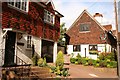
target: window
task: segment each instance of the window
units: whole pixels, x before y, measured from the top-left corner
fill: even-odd
[[[53,14],[46,10],[44,10],[44,21],[48,22],[52,24],[54,23],[54,18]]]
[[[89,45],[89,54],[94,55],[98,55],[98,53],[97,48],[98,50],[97,45]]]
[[[81,51],[81,50],[80,47],[81,49],[80,45],[73,45],[73,51]]]
[[[8,5],[9,5],[16,8],[26,12],[28,12],[28,0],[8,0]]]
[[[27,48],[31,48],[32,47],[32,43],[31,40],[32,36],[27,36]]]
[[[97,49],[97,45],[89,45],[89,50],[92,51],[96,51]]]
[[[89,31],[89,24],[80,24],[80,31]]]

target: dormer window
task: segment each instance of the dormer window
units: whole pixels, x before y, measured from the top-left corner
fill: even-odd
[[[8,5],[15,8],[23,11],[28,12],[28,4],[29,4],[28,0],[8,0]]]
[[[44,10],[44,21],[45,21],[49,23],[54,24],[54,17],[52,13],[46,10]]]
[[[80,24],[80,31],[90,31],[90,27],[89,24]]]

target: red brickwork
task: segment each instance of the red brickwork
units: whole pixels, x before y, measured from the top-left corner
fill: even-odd
[[[67,32],[67,33],[70,37],[70,44],[74,45],[77,44],[101,44],[105,43],[105,41],[100,39],[100,35],[104,33],[104,31],[101,27],[101,26],[96,23],[96,21],[89,16],[87,12],[86,14],[86,11],[84,11],[82,16],[80,17],[79,18],[71,27]],[[80,24],[84,24],[82,23],[88,23],[90,27],[90,31],[86,32],[80,32]]]
[[[20,30],[25,31],[29,34],[33,35],[34,36],[40,37],[53,40],[56,41],[57,41],[59,37],[60,27],[60,17],[56,16],[55,13],[54,9],[52,7],[51,3],[48,3],[45,8],[46,9],[55,15],[55,23],[56,24],[52,25],[48,23],[44,22],[44,7],[43,7],[36,3],[32,2],[29,3],[29,11],[28,13],[19,11],[19,10],[13,8],[8,6],[7,3],[3,2],[5,3],[2,3],[2,28],[14,28]],[[46,36],[43,35],[46,34]],[[57,34],[56,32],[57,30]]]

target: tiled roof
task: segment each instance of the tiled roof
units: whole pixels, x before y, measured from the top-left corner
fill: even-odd
[[[103,25],[104,28],[108,31],[112,29],[112,25],[110,24],[108,25]]]

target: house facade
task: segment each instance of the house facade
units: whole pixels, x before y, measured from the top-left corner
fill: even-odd
[[[57,42],[59,38],[60,32],[60,18],[64,16],[55,10],[53,2],[51,0],[47,0],[44,2],[34,2],[27,0],[21,0],[18,2],[14,2],[17,0],[10,0],[7,2],[2,2],[2,24],[0,28],[0,50],[1,50],[0,53],[2,57],[0,61],[1,61],[1,65],[5,65],[14,63],[21,64],[22,64],[21,61],[24,61],[25,63],[32,64],[32,60],[31,60],[34,55],[37,55],[38,59],[40,57],[46,57],[47,61],[54,62],[55,62],[57,54]],[[20,60],[17,59],[19,58]]]
[[[85,10],[81,13],[81,14],[75,21],[72,25],[68,30],[66,33],[70,38],[69,43],[67,46],[67,53],[69,54],[73,53],[75,57],[78,53],[83,57],[86,57],[94,59],[97,59],[98,55],[96,54],[99,54],[103,52],[111,52],[111,41],[109,39],[107,33],[108,35],[108,31],[113,27],[110,25],[103,26],[94,18],[96,17],[94,17]],[[102,17],[104,16],[100,16],[102,15],[97,13],[97,15]],[[99,18],[99,21],[101,21],[101,18]]]

